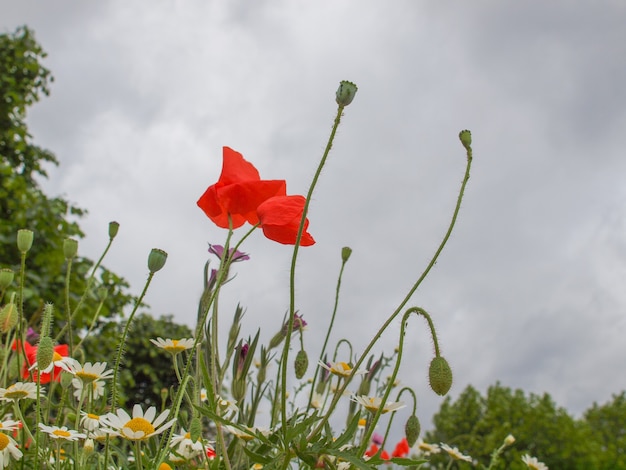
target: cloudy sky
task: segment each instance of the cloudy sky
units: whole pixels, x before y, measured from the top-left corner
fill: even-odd
[[[193,325],[208,242],[222,243],[226,232],[213,226],[194,203],[220,175],[222,146],[235,148],[256,165],[264,179],[287,179],[289,193],[306,193],[329,133],[335,111],[334,94],[340,80],[351,80],[360,87],[356,99],[348,108],[310,209],[310,230],[318,244],[300,251],[296,306],[310,324],[304,341],[313,355],[329,321],[342,246],[354,248],[345,272],[335,340],[349,335],[358,352],[397,306],[429,260],[448,226],[465,166],[465,153],[456,136],[461,129],[472,129],[475,163],[456,229],[437,265],[409,303],[429,310],[438,328],[441,348],[455,371],[454,397],[470,383],[482,390],[495,382],[537,393],[549,392],[558,403],[576,414],[626,388],[626,288],[626,161],[624,155],[626,120],[626,5],[621,1],[434,2],[353,0],[339,2],[155,0],[147,2],[2,1],[1,29],[7,33],[26,23],[49,54],[45,64],[55,75],[51,96],[32,108],[28,121],[36,143],[55,152],[61,163],[44,188],[89,210],[80,254],[96,259],[107,242],[107,222],[120,221],[120,234],[105,265],[128,279],[138,294],[147,275],[146,257],[154,246],[169,252],[168,264],[156,277],[147,298],[154,315],[172,313],[178,321]],[[238,300],[246,307],[245,331],[252,334],[261,326],[267,339],[279,326],[288,304],[290,248],[269,241],[257,232],[244,244],[252,259],[236,266],[237,279],[228,286],[221,310],[227,318]],[[442,401],[428,389],[426,375],[433,348],[422,320],[412,320],[408,332],[407,358],[401,380],[417,389],[420,419],[427,422]],[[390,351],[397,342],[398,321],[376,349]]]

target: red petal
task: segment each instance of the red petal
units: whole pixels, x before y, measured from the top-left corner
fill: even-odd
[[[296,241],[297,234],[302,216],[305,202],[305,197],[298,195],[291,196],[279,196],[270,198],[258,207],[257,212],[265,237],[280,243],[294,245]],[[305,246],[313,245],[315,241],[311,235],[306,231],[309,223],[308,218],[304,225],[304,231],[301,238],[300,245]]]

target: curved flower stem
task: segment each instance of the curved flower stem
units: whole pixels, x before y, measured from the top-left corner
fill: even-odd
[[[328,411],[320,421],[317,426],[311,433],[309,437],[314,436],[321,431],[326,423],[329,419],[330,413],[336,404],[341,394],[350,382],[354,375],[382,334],[395,319],[427,276],[437,261],[447,242],[454,228],[460,209],[467,183],[470,177],[470,172],[472,160],[472,152],[470,147],[467,151],[467,163],[464,177],[462,181],[454,211],[448,228],[443,238],[427,266],[396,309],[387,319],[373,337],[356,363],[351,374],[345,382],[339,394],[332,401]]]
[[[287,415],[286,411],[287,387],[287,368],[289,351],[294,322],[295,308],[295,276],[297,256],[306,220],[308,209],[312,195],[322,170],[326,162],[345,107],[339,104],[333,127],[323,155],[312,181],[307,194],[292,256],[290,272],[290,303],[288,327],[280,363],[281,367],[281,415],[283,434],[287,438]]]

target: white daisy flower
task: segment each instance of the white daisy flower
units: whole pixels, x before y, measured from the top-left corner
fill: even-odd
[[[104,382],[101,380],[95,380],[86,384],[87,390],[90,386],[92,389],[92,399],[96,400],[104,395]],[[76,399],[80,400],[83,390],[84,384],[83,380],[76,378],[72,379],[72,384],[75,388],[74,395]],[[88,392],[86,396],[89,396]]]
[[[344,378],[350,376],[353,372],[352,366],[345,362],[339,362],[327,364],[319,360],[319,365],[333,374]],[[358,370],[354,372],[357,375],[368,373],[364,370]]]
[[[208,400],[208,396],[206,388],[202,388],[200,391],[200,399],[203,403],[204,402]]]
[[[60,427],[54,426],[48,426],[42,423],[39,424],[40,429],[54,439],[60,439],[64,440],[73,441],[86,438],[86,435],[77,431],[69,429],[64,426]]]
[[[106,431],[101,428],[97,428],[88,433],[88,438],[100,443],[104,443],[108,437],[119,436],[119,433],[112,430],[107,429]]]
[[[118,432],[120,436],[130,440],[144,440],[161,433],[171,427],[175,423],[176,418],[164,423],[171,410],[165,410],[156,417],[156,407],[152,406],[144,413],[140,405],[136,404],[133,408],[133,414],[132,419],[124,409],[118,409],[116,413],[108,413],[105,418],[105,421],[112,430]]]
[[[471,463],[472,462],[472,458],[470,456],[462,454],[456,447],[451,447],[446,444],[442,443],[441,446],[442,449],[447,452],[449,456],[455,460],[461,460],[466,461]]]
[[[112,378],[113,374],[113,369],[106,370],[107,362],[98,362],[94,363],[88,362],[81,366],[78,364],[74,371],[74,375],[84,383],[91,383],[98,380],[104,380]]]
[[[12,419],[6,419],[2,421],[0,421],[0,431],[12,431],[17,429],[20,427],[21,423]]]
[[[158,347],[165,350],[173,355],[175,355],[181,352],[192,348],[194,343],[194,338],[186,338],[178,340],[166,339],[159,337],[156,339],[150,339],[151,342]]]
[[[378,397],[369,397],[362,395],[352,397],[352,400],[361,405],[369,411],[373,413],[377,412],[381,407],[382,402],[382,398]],[[403,402],[386,402],[382,408],[382,414],[392,411],[395,411],[406,406]]]
[[[173,435],[169,445],[173,448],[177,446],[176,453],[185,459],[189,460],[201,454],[206,450],[212,448],[207,442],[206,444],[201,437],[194,441],[192,440],[189,432],[186,432],[184,428],[181,428],[181,433]]]
[[[85,412],[86,411],[81,411],[82,417],[80,423],[85,429],[89,431],[93,431],[98,428],[105,423],[104,416],[94,414]]]
[[[416,445],[417,451],[425,456],[429,456],[432,454],[437,454],[441,452],[440,447],[436,444],[430,444],[425,442],[421,439],[419,439]]]
[[[0,468],[3,469],[9,466],[11,457],[15,460],[21,459],[23,455],[22,451],[17,447],[17,443],[12,437],[0,432]]]
[[[32,382],[18,382],[14,384],[5,389],[0,387],[0,400],[4,400],[7,401],[12,400],[17,401],[21,399],[37,399],[37,385]],[[43,394],[43,390],[40,390],[40,394]]]
[[[526,464],[529,469],[534,470],[548,470],[548,468],[545,464],[541,462],[535,457],[531,457],[530,455],[526,454],[522,456],[522,461]]]
[[[219,396],[217,396],[217,404],[222,414],[223,415],[229,412],[233,412],[236,413],[240,410],[239,409],[235,403],[231,401],[224,399]]]

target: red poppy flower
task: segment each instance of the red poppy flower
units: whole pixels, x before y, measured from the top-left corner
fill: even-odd
[[[407,439],[403,438],[402,440],[397,443],[395,448],[392,454],[393,457],[403,457],[409,454],[410,450]]]
[[[38,370],[34,370],[30,371],[29,368],[37,362],[37,347],[33,346],[29,342],[24,342],[24,349],[27,361],[25,361],[22,367],[22,375],[23,379],[28,379],[32,376],[33,381],[37,381]],[[41,373],[40,382],[41,384],[45,384],[49,383],[51,379],[59,383],[61,373],[64,369],[62,367],[54,366],[52,372],[48,373]],[[68,357],[69,349],[68,345],[64,344],[54,346],[53,353],[53,361],[59,360],[63,357]],[[20,342],[14,342],[12,346],[14,350],[22,345]]]
[[[253,225],[257,224],[259,220],[256,211],[259,205],[269,198],[286,194],[286,182],[282,180],[261,180],[257,169],[250,163],[245,160],[241,154],[227,147],[223,147],[223,166],[219,180],[208,188],[196,203],[218,227],[229,228],[229,214],[231,219],[232,228],[237,228],[248,222]]]
[[[305,201],[305,197],[298,195],[290,196],[277,196],[268,199],[259,206],[257,212],[261,227],[266,237],[280,243],[294,245],[296,241],[297,234],[303,213]],[[302,246],[308,246],[312,245],[316,242],[311,235],[307,232],[309,222],[306,218],[300,244]]]

